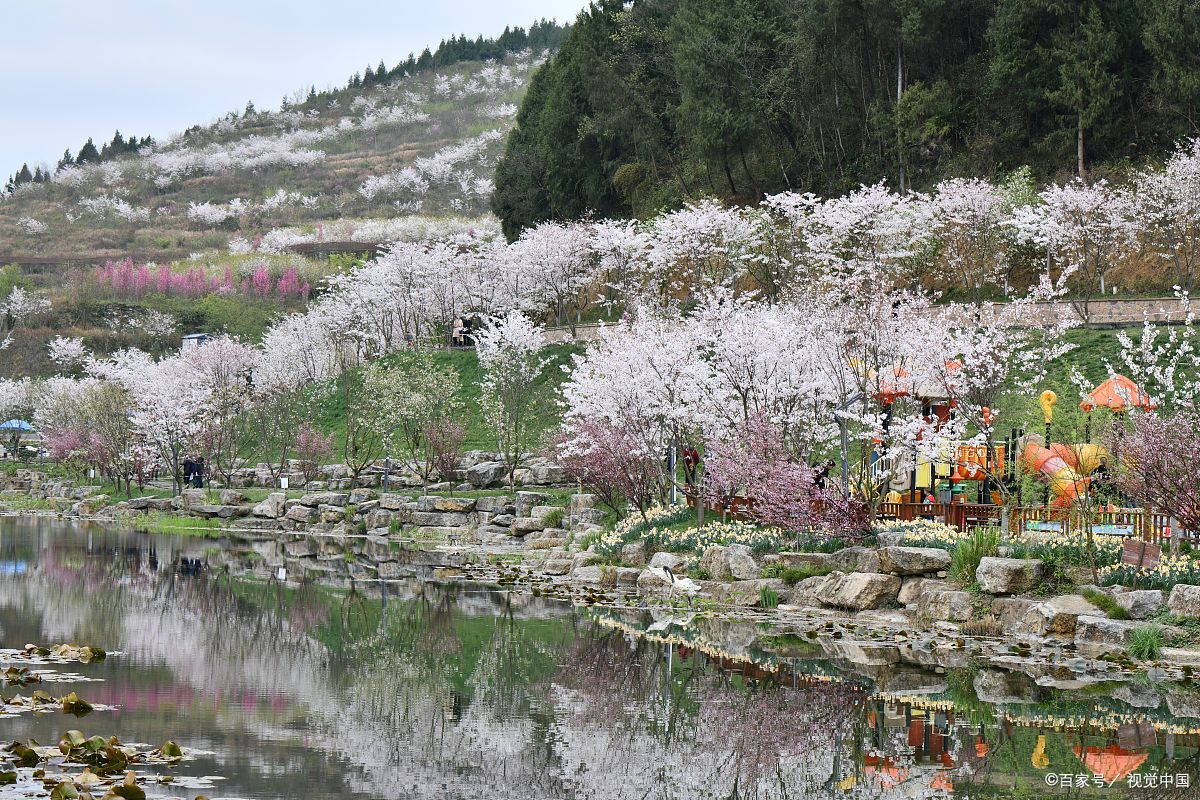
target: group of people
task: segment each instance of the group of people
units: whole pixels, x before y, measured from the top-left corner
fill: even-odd
[[[188,487],[195,488],[204,488],[205,461],[202,457],[188,456],[183,460],[183,484]]]

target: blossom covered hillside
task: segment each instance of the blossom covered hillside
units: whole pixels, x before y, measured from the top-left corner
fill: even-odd
[[[118,157],[45,169],[48,180],[24,183],[0,195],[0,257],[133,255],[141,260],[170,260],[208,249],[279,252],[290,243],[325,240],[384,241],[423,235],[424,218],[481,217],[488,209],[494,167],[533,69],[545,58],[545,52],[526,49],[494,60],[460,62],[443,67],[401,72],[366,84],[360,79],[337,91],[298,93],[276,110],[256,110],[252,105]]]

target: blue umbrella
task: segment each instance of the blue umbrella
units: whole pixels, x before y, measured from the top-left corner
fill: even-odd
[[[0,425],[0,431],[32,431],[33,427],[30,423],[23,420],[15,419],[11,419]]]

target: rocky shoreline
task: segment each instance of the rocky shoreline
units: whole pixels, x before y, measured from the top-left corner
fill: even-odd
[[[1085,587],[1109,596],[1129,619],[1113,619],[1081,594],[1045,594],[1045,566],[1038,559],[982,558],[976,575],[977,591],[965,590],[945,579],[951,556],[944,549],[905,546],[900,536],[884,534],[876,547],[848,547],[835,552],[785,552],[759,555],[743,544],[711,545],[700,555],[646,551],[645,541],[623,547],[618,563],[595,552],[594,540],[603,516],[593,495],[571,494],[564,505],[555,505],[548,493],[532,491],[481,497],[381,493],[369,488],[312,491],[296,497],[277,491],[254,503],[237,489],[186,490],[176,498],[142,497],[110,504],[96,487],[80,486],[29,469],[0,480],[0,495],[37,497],[56,515],[103,522],[131,522],[138,513],[157,512],[219,522],[219,534],[237,545],[229,568],[339,584],[410,577],[422,570],[587,599],[663,609],[700,610],[730,619],[746,613],[775,620],[835,618],[884,630],[925,633],[949,641],[995,641],[1040,650],[1070,651],[1084,658],[1122,662],[1134,631],[1164,609],[1179,617],[1200,618],[1200,587],[1180,584],[1170,591]],[[1175,666],[1200,665],[1200,650],[1166,647],[1157,662]],[[792,584],[763,574],[799,569],[821,572]],[[779,604],[763,609],[764,599],[774,596]]]

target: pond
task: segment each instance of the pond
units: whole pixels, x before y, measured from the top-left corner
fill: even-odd
[[[80,719],[57,710],[0,717],[0,739],[54,743],[69,729],[157,746],[171,739],[194,757],[174,767],[175,785],[147,785],[150,797],[301,798],[498,798],[1157,797],[1194,797],[1200,763],[1200,689],[1148,679],[1067,691],[969,663],[925,668],[870,657],[871,650],[829,652],[805,637],[767,634],[758,626],[675,613],[583,607],[492,587],[420,578],[368,582],[348,590],[235,576],[210,565],[219,542],[146,534],[47,519],[0,518],[0,648],[76,643],[110,650],[104,661],[46,666],[67,680],[42,684],[55,697],[72,691],[98,708]],[[0,786],[0,798],[38,796],[23,787]]]

